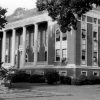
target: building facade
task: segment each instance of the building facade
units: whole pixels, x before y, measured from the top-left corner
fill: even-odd
[[[3,65],[5,68],[9,68],[13,67],[14,68],[18,68],[22,70],[26,70],[26,72],[31,74],[36,73],[43,73],[45,70],[50,69],[56,69],[61,74],[67,75],[71,77],[76,77],[82,74],[86,75],[95,75],[100,76],[100,24],[100,14],[98,10],[93,10],[87,13],[80,18],[78,18],[77,26],[77,30],[73,30],[73,29],[69,32],[63,33],[60,31],[59,26],[56,22],[53,22],[51,18],[48,16],[47,12],[38,12],[37,9],[27,10],[20,8],[18,8],[12,15],[7,17],[8,23],[5,27],[5,28],[0,31],[0,53],[1,61],[4,62]]]

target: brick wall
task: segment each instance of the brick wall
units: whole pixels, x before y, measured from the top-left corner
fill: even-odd
[[[57,24],[48,26],[48,64],[54,64],[55,58],[55,31],[56,25]]]
[[[87,66],[92,66],[92,24],[88,23],[87,26]]]
[[[79,20],[77,23],[76,38],[76,65],[80,65],[81,63],[81,22]]]
[[[75,64],[75,56],[76,58],[75,54],[75,50],[76,52],[75,47],[76,49],[75,45],[76,39],[75,40],[76,36],[75,38],[76,34],[76,33],[73,29],[72,31],[68,32],[67,39],[67,45],[68,47],[67,48],[68,52],[67,50],[68,54],[68,64]]]

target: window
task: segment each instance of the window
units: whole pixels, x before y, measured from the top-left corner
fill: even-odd
[[[67,40],[67,33],[62,33],[62,38],[63,42],[65,40]]]
[[[97,71],[93,71],[93,75],[95,76],[99,76],[99,72]]]
[[[60,41],[60,30],[58,28],[56,31],[56,41]]]
[[[96,24],[97,22],[97,18],[93,18],[93,23]]]
[[[67,71],[59,71],[60,76],[67,76]]]
[[[56,61],[60,61],[60,49],[57,49],[56,52]]]
[[[97,40],[97,32],[94,31],[93,34],[93,39],[96,40]]]
[[[93,65],[97,65],[97,52],[93,52]]]
[[[84,29],[82,29],[82,39],[85,40],[86,38],[86,30]]]
[[[82,50],[82,64],[86,64],[86,50]]]
[[[81,71],[81,75],[87,76],[87,71]]]
[[[82,15],[82,21],[86,21],[86,16],[84,15]]]
[[[39,57],[40,55],[38,51],[37,55],[37,59],[39,62]]]
[[[25,58],[25,62],[28,62],[28,54],[26,52]]]
[[[47,51],[45,51],[45,61],[47,61]]]
[[[67,58],[67,50],[66,49],[62,49],[62,56],[63,58]]]
[[[97,36],[97,32],[94,31],[93,34],[93,40],[94,50],[97,49],[98,44],[97,40],[98,42]]]

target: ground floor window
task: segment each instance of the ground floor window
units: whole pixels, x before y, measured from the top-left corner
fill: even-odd
[[[60,49],[57,49],[56,52],[56,61],[60,61]]]
[[[82,50],[82,57],[81,55],[82,59],[82,63],[83,65],[86,64],[86,50]]]
[[[93,65],[97,65],[97,52],[93,52]]]

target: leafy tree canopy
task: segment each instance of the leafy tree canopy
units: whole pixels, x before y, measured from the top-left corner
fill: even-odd
[[[47,10],[49,15],[52,19],[57,21],[60,26],[61,30],[65,32],[66,31],[71,29],[72,26],[75,30],[76,29],[77,17],[81,17],[81,15],[93,9],[94,6],[93,5],[97,6],[95,7],[100,6],[100,0],[37,0],[37,7],[39,11]]]
[[[0,8],[0,29],[4,28],[4,27],[7,22],[5,14],[6,14],[7,10],[1,7]]]

